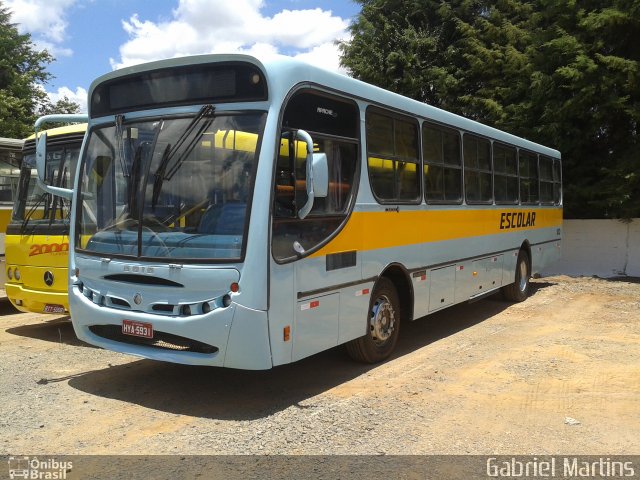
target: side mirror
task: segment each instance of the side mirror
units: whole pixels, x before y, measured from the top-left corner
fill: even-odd
[[[36,155],[37,183],[40,188],[46,192],[72,201],[73,194],[73,190],[64,188],[47,185],[46,180],[47,139],[47,132],[38,132],[39,128],[45,123],[79,123],[88,121],[88,116],[77,114],[70,114],[66,115],[48,115],[38,118],[34,126],[36,137]]]
[[[307,146],[306,167],[306,186],[307,200],[304,206],[298,210],[298,218],[303,219],[307,216],[313,207],[315,197],[321,198],[327,196],[328,188],[328,163],[326,154],[322,153],[316,154],[313,153],[313,141],[310,135],[304,130],[297,130],[296,137],[305,142]]]
[[[47,132],[43,132],[38,135],[36,142],[36,164],[37,172],[39,183],[46,183],[46,158],[47,136]]]
[[[313,189],[315,198],[325,198],[328,193],[329,182],[328,177],[328,160],[325,153],[314,153],[312,158],[313,172]]]

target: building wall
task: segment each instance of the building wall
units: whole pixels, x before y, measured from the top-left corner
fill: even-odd
[[[618,220],[564,220],[563,228],[562,256],[560,261],[548,267],[541,272],[542,276],[558,274],[575,275],[595,275],[601,277],[610,277],[623,275],[640,277],[640,219],[634,219],[629,223],[624,223]]]

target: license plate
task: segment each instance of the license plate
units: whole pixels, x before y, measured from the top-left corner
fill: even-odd
[[[65,309],[62,305],[50,304],[46,304],[43,309],[44,313],[54,313],[56,314],[61,313],[65,313]]]
[[[153,328],[152,324],[148,323],[134,321],[128,320],[122,320],[122,333],[128,335],[146,338],[153,338]]]

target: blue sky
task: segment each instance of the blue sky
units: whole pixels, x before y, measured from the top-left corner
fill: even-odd
[[[337,49],[333,42],[349,38],[347,28],[351,20],[359,11],[359,6],[351,1],[325,0],[1,0],[12,12],[12,19],[22,33],[30,33],[37,47],[49,50],[57,58],[47,69],[56,77],[45,87],[53,101],[65,95],[86,108],[86,91],[93,79],[116,68],[158,59],[191,54],[241,51],[263,57],[278,54],[290,55],[319,64],[329,69],[339,70]]]

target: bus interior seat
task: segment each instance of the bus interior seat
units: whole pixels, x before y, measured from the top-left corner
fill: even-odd
[[[198,230],[198,233],[217,235],[242,235],[244,230],[244,224],[246,209],[246,203],[232,202],[231,203],[212,205],[203,213]]]

